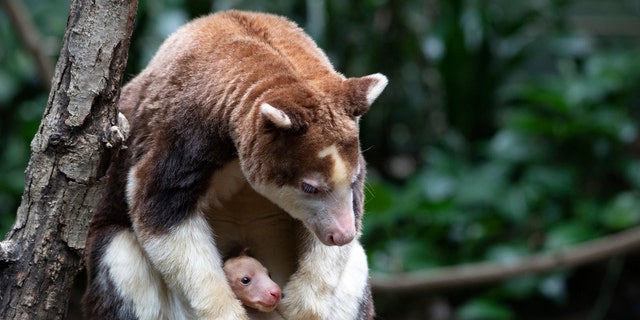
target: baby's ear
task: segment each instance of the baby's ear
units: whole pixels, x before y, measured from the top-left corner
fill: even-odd
[[[354,101],[350,101],[351,113],[355,116],[360,116],[367,112],[372,103],[376,100],[388,84],[388,80],[387,77],[379,73],[357,78],[351,78],[347,79],[347,90],[349,90],[348,96]]]
[[[266,121],[268,123],[279,129],[296,131],[300,131],[307,127],[303,120],[303,116],[302,112],[298,112],[292,109],[286,111],[280,108],[275,107],[268,103],[265,102],[260,105],[260,112]]]

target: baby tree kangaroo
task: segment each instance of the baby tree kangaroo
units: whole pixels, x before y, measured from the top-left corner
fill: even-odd
[[[269,312],[275,309],[281,298],[281,289],[271,278],[267,269],[256,258],[249,256],[249,248],[244,248],[240,253],[233,255],[225,260],[223,268],[231,288],[236,296],[245,306],[264,312]]]
[[[326,56],[298,26],[284,18],[268,14],[231,11],[212,14],[190,22],[166,39],[146,68],[123,88],[118,109],[128,119],[131,128],[126,150],[121,150],[109,168],[105,194],[91,224],[87,245],[88,287],[83,300],[87,319],[246,319],[250,317],[226,280],[221,254],[234,242],[246,244],[270,272],[285,294],[274,311],[264,314],[272,319],[372,319],[374,314],[369,285],[366,255],[358,240],[363,212],[363,190],[366,168],[359,141],[359,121],[387,85],[387,78],[380,74],[349,78],[335,71]]]

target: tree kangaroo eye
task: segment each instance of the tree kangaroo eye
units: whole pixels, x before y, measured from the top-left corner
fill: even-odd
[[[319,190],[315,187],[307,183],[303,182],[301,185],[301,188],[303,192],[310,194],[316,194],[318,191]]]
[[[243,277],[241,280],[241,283],[245,285],[249,284],[251,282],[251,278],[247,277]]]

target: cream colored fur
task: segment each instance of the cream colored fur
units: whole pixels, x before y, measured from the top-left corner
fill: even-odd
[[[178,295],[168,290],[159,274],[150,263],[140,245],[131,231],[123,230],[115,236],[107,249],[103,263],[110,272],[110,277],[118,289],[120,294],[127,299],[133,301],[136,316],[141,320],[197,319]]]

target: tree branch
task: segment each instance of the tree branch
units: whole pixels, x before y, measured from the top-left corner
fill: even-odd
[[[138,1],[102,0],[72,0],[68,22],[47,105],[39,128],[30,145],[31,155],[26,172],[25,187],[14,225],[0,244],[0,319],[60,319],[65,315],[70,290],[76,274],[81,270],[89,222],[101,196],[106,169],[113,153],[118,148],[120,125],[116,104],[127,59],[127,55]]]
[[[19,37],[28,51],[35,59],[37,68],[39,72],[39,79],[46,89],[50,91],[53,74],[53,69],[54,65],[51,57],[47,55],[41,44],[42,44],[41,38],[38,31],[33,22],[26,8],[20,0],[3,0],[13,26],[18,32]]]
[[[570,268],[605,259],[640,249],[640,226],[625,231],[553,252],[533,255],[514,262],[504,263],[487,262],[479,263],[473,263],[438,269],[412,272],[390,275],[386,275],[379,273],[372,273],[371,285],[374,292],[378,293],[401,292],[419,292],[432,291],[499,281],[522,275],[552,271],[553,270]]]

